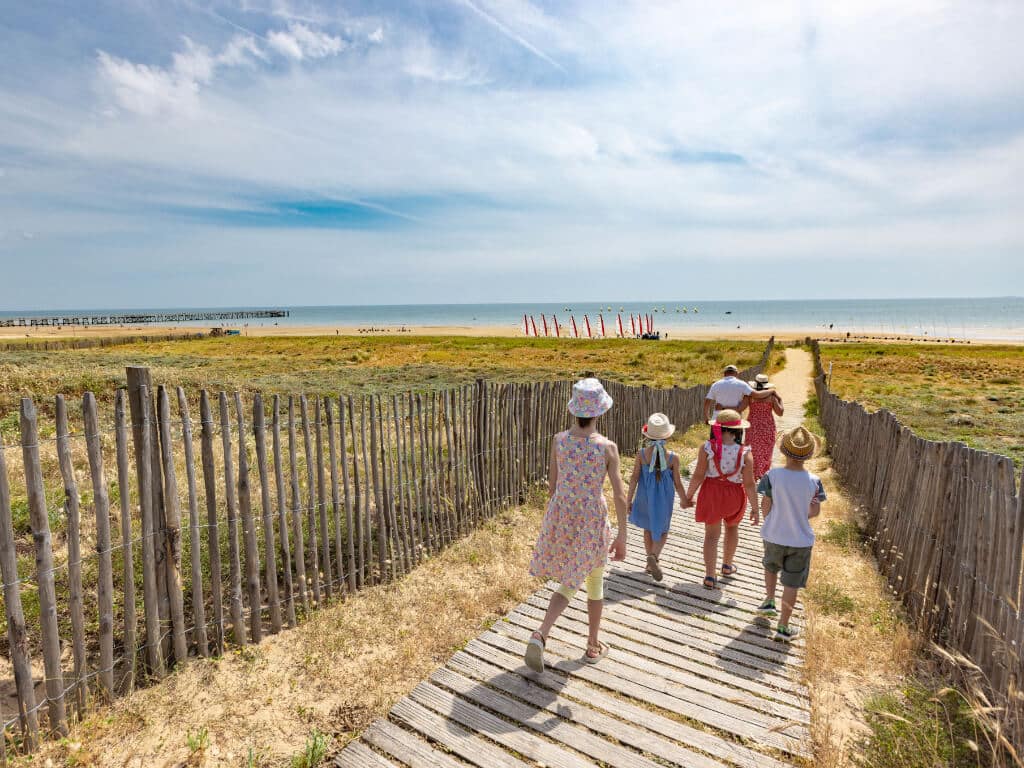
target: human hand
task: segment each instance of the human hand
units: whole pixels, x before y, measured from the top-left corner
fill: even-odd
[[[620,531],[609,548],[609,552],[612,561],[621,561],[625,559],[626,549],[626,536],[624,531]]]
[[[686,509],[692,507],[693,503],[692,499],[688,496],[684,496],[681,502],[681,508]]]
[[[756,526],[760,524],[760,516],[758,510],[755,508],[751,508],[750,513],[750,520],[752,525]]]

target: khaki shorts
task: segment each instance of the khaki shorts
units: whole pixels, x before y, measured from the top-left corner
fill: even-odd
[[[764,541],[764,554],[762,562],[766,571],[778,574],[781,570],[780,580],[784,587],[801,588],[806,586],[810,566],[812,547],[790,547]]]

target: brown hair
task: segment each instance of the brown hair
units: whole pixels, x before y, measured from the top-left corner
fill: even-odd
[[[594,419],[594,417],[587,417],[577,416],[576,418],[578,426],[582,428],[589,426]]]

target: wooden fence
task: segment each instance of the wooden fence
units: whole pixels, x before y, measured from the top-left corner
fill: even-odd
[[[102,348],[140,343],[152,343],[205,338],[209,334],[193,331],[152,335],[131,335],[108,337],[57,339],[37,339],[25,341],[15,341],[0,343],[0,352],[41,351],[54,351],[76,349]]]
[[[813,344],[821,421],[836,470],[865,506],[867,536],[882,573],[920,632],[941,646],[961,654],[980,669],[1001,713],[1006,734],[1018,745],[1024,744],[1024,614],[1021,610],[1024,584],[1024,495],[1016,481],[1013,461],[1009,457],[970,448],[959,442],[940,442],[922,439],[885,409],[869,414],[859,403],[842,400],[829,391],[817,344]]]
[[[505,507],[525,503],[531,486],[547,478],[549,437],[567,426],[571,382],[499,383],[482,381],[437,392],[346,397],[211,393],[152,385],[148,369],[128,368],[126,385],[101,405],[91,392],[75,405],[56,395],[53,423],[41,418],[31,398],[20,401],[20,445],[0,446],[0,564],[8,632],[2,655],[9,661],[19,712],[4,714],[3,751],[31,751],[46,734],[66,735],[70,720],[84,716],[90,706],[160,678],[191,655],[211,656],[296,625],[309,612],[362,587],[392,581]],[[666,411],[681,428],[699,421],[706,387],[655,389],[607,383],[615,404],[601,427],[630,456],[637,448],[638,429],[652,410]],[[774,345],[770,340],[758,365],[743,374],[750,377],[764,368]]]

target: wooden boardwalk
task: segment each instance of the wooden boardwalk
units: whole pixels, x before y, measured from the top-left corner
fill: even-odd
[[[744,524],[736,562],[741,572],[714,592],[700,585],[702,528],[692,521],[692,510],[677,512],[662,560],[665,578],[657,585],[645,573],[641,532],[631,528],[626,562],[613,564],[608,570],[603,638],[612,647],[608,657],[595,666],[581,662],[586,642],[586,600],[581,590],[550,635],[547,654],[549,669],[536,675],[521,663],[527,639],[540,620],[552,591],[542,588],[458,653],[337,756],[335,765],[350,768],[401,766],[454,768],[469,765],[484,768],[532,766],[642,768],[661,766],[787,766],[810,757],[809,698],[799,679],[804,653],[801,641],[791,646],[772,641],[770,628],[755,620],[755,610],[763,595],[760,586],[760,539],[756,529]]]

